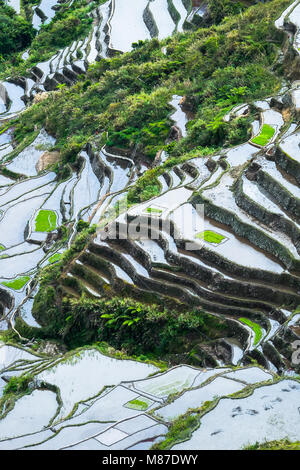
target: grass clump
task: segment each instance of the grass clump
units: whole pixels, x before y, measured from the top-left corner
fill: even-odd
[[[262,337],[263,333],[261,327],[256,323],[247,318],[239,318],[239,322],[240,321],[248,326],[254,331],[255,337],[254,341],[254,345],[257,345],[260,341]]]
[[[275,133],[275,129],[271,126],[266,124],[264,124],[260,133],[260,134],[252,139],[251,142],[255,144],[263,147],[267,145],[271,140]]]
[[[17,377],[15,376],[11,377],[9,381],[5,387],[4,386],[3,395],[4,397],[13,394],[18,394],[23,393],[28,391],[28,386],[31,381],[32,381],[32,377],[30,376],[25,375],[23,376]]]
[[[35,223],[35,230],[38,232],[50,232],[56,228],[57,222],[57,216],[55,212],[50,210],[40,210],[36,218]]]

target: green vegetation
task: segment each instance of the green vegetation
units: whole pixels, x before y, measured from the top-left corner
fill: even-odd
[[[147,214],[148,213],[158,214],[161,215],[163,211],[160,209],[154,208],[152,207],[148,207],[146,210]]]
[[[274,26],[274,20],[287,4],[288,0],[274,0],[264,4],[260,3],[244,10],[241,15],[239,5],[236,16],[227,17],[217,26],[177,35],[160,43],[157,39],[138,43],[132,52],[101,61],[92,66],[84,79],[71,88],[64,87],[22,114],[17,122],[15,135],[18,141],[27,132],[31,132],[38,122],[57,138],[56,148],[61,151],[63,165],[67,162],[74,162],[83,145],[99,134],[101,142],[128,154],[134,151],[137,156],[145,155],[153,159],[160,149],[165,148],[170,156],[178,160],[191,152],[202,155],[208,147],[212,153],[224,145],[235,145],[249,139],[251,116],[237,118],[225,123],[222,118],[234,105],[250,100],[259,99],[278,91],[281,86],[281,79],[275,75],[272,68],[275,62],[282,38]],[[194,113],[195,118],[188,123],[188,136],[180,141],[167,142],[171,125],[170,117],[172,110],[169,103],[174,93],[185,95],[188,108]],[[138,199],[143,200],[159,191],[159,183],[148,175],[148,185],[143,179],[143,190]],[[219,1],[219,11],[230,2]],[[166,45],[166,56],[162,51],[162,45]]]
[[[17,291],[22,289],[28,282],[30,279],[30,277],[28,276],[25,276],[18,278],[11,281],[5,281],[1,284],[9,288]]]
[[[262,337],[263,333],[261,326],[254,322],[249,319],[245,318],[239,318],[239,322],[240,321],[248,326],[253,330],[255,334],[254,345],[257,345],[260,341]]]
[[[61,259],[62,255],[59,253],[55,253],[54,255],[49,258],[49,263],[52,264],[57,262]]]
[[[5,247],[4,246],[0,244],[0,251],[6,250],[5,249]]]
[[[3,0],[0,0],[0,26],[1,24],[0,33],[0,71],[1,69],[1,62],[4,62],[7,57],[14,53],[25,49],[31,42],[35,34],[34,30],[31,24],[21,16],[16,14],[13,8],[7,6]]]
[[[149,407],[151,403],[151,401],[144,398],[142,399],[144,400],[139,399],[135,399],[129,402],[125,405],[125,407],[136,410],[141,411],[146,411]]]
[[[216,232],[208,230],[205,231],[200,233],[199,232],[196,236],[196,238],[204,240],[207,242],[211,243],[220,244],[226,237]]]
[[[87,14],[97,6],[106,0],[94,0],[92,3],[87,0],[74,0],[71,5],[67,2],[65,5],[61,4],[58,12],[50,23],[42,26],[38,35],[31,25],[31,4],[37,4],[34,2],[24,0],[27,20],[22,16],[17,14],[9,7],[12,18],[9,22],[6,18],[6,27],[3,31],[3,40],[2,37],[2,28],[0,34],[0,75],[4,77],[9,75],[13,76],[24,75],[28,74],[27,70],[38,63],[48,59],[55,54],[58,50],[71,44],[72,41],[86,36],[91,28],[92,20]],[[25,62],[22,58],[20,53],[16,53],[29,47],[29,57]],[[2,58],[1,47],[3,43],[3,50],[8,44],[8,49],[4,51]],[[1,14],[1,5],[4,1],[0,0],[0,16]],[[9,8],[5,7],[5,11]],[[2,25],[1,18],[0,23]]]
[[[4,397],[13,394],[18,394],[23,393],[28,391],[28,386],[32,378],[31,376],[23,375],[19,377],[14,376],[10,378],[10,379],[6,386],[4,387],[3,394]]]
[[[247,6],[243,3],[238,1],[226,0],[208,0],[207,5],[208,5],[209,19],[209,24],[219,24],[224,18],[241,13],[246,10]]]
[[[253,143],[263,147],[269,143],[273,137],[275,133],[275,129],[269,125],[265,124],[264,124],[260,133],[260,134],[251,140]]]
[[[40,232],[50,232],[56,228],[57,220],[57,216],[55,212],[50,210],[40,210],[35,220],[35,231]]]
[[[62,339],[69,348],[87,345],[96,342],[105,342],[117,349],[123,349],[128,355],[137,355],[146,354],[156,358],[168,355],[175,356],[181,352],[189,353],[203,335],[207,338],[216,338],[223,334],[227,327],[226,322],[202,311],[194,310],[182,313],[153,304],[148,305],[130,298],[113,297],[97,300],[84,297],[75,300],[66,298],[59,300],[54,286],[48,285],[42,280],[40,289],[36,297],[32,311],[33,315],[46,330],[49,337]]]
[[[262,443],[257,443],[253,445],[247,447],[243,450],[296,450],[300,450],[300,441],[292,442],[291,442],[287,439],[282,439],[284,440],[266,442]]]
[[[110,298],[110,290],[104,291],[102,300],[89,299],[83,296],[79,299],[73,300],[64,297],[61,289],[64,282],[73,282],[65,274],[70,268],[70,263],[88,244],[91,234],[95,232],[95,226],[82,231],[76,238],[70,249],[65,252],[55,264],[49,265],[42,270],[40,277],[40,289],[35,298],[32,313],[42,328],[38,329],[26,326],[21,322],[17,320],[16,327],[21,334],[28,338],[50,338],[61,341],[70,348],[92,344],[96,342],[106,342],[116,349],[121,349],[131,356],[157,359],[163,356],[171,356],[177,364],[180,353],[184,354],[187,361],[189,355],[193,362],[193,347],[200,341],[218,338],[228,333],[228,326],[226,321],[199,310],[192,310],[188,313],[184,307],[184,313],[166,307],[163,303],[155,305],[153,295],[147,296],[141,303],[128,296],[127,290],[120,290],[119,297]],[[74,285],[79,295],[81,289]]]
[[[164,440],[160,443],[156,444],[151,448],[154,450],[161,450],[170,449],[175,443],[180,442],[187,440],[191,437],[192,433],[199,425],[199,418],[197,414],[188,414],[179,417],[173,421],[166,435]]]

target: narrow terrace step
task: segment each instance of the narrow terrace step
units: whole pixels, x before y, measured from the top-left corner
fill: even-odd
[[[93,285],[88,282],[87,282],[85,278],[76,273],[73,273],[69,275],[81,286],[81,290],[87,294],[90,297],[98,298],[102,296],[101,295],[98,289]]]
[[[251,174],[262,188],[267,191],[280,207],[298,219],[300,219],[300,189],[292,177],[291,177],[282,170],[280,171],[276,166],[275,162],[266,160],[265,158],[255,160],[259,167],[254,168]]]
[[[176,12],[174,11],[174,6],[170,3],[166,0],[155,0],[149,3],[149,9],[157,29],[158,34],[157,35],[159,40],[172,35],[176,27],[173,17]],[[173,10],[172,11],[172,6],[173,6]]]
[[[297,180],[298,184],[300,184],[300,133],[299,131],[292,134],[280,141],[278,148],[275,155],[276,162],[280,167]]]
[[[287,297],[285,292],[277,294],[271,286],[262,286],[250,283],[240,279],[228,279],[212,272],[208,265],[203,267],[198,265],[193,267],[182,258],[179,253],[175,258],[172,253],[170,258],[172,261],[171,265],[164,264],[163,269],[158,268],[162,261],[155,263],[150,259],[148,254],[136,243],[127,240],[125,241],[120,241],[118,245],[119,250],[124,249],[141,262],[153,276],[161,277],[167,280],[173,279],[173,282],[177,282],[181,285],[185,285],[201,297],[207,298],[208,300],[219,299],[218,302],[230,304],[247,308],[252,308],[274,316],[282,323],[286,318],[276,308],[288,299],[290,301],[293,296]],[[166,256],[168,251],[165,251]]]
[[[98,269],[83,261],[77,260],[75,264],[73,266],[72,272],[76,273],[82,276],[87,281],[92,285],[93,285],[99,289],[99,286],[103,286],[111,283],[110,278],[109,280],[108,276],[104,276]]]
[[[171,244],[166,238],[165,232],[164,237],[160,244],[164,250],[167,261],[178,266],[184,273],[208,285],[210,289],[236,297],[253,298],[253,296],[264,301],[280,306],[281,304],[294,305],[299,301],[299,280],[284,273],[280,276],[271,273],[243,268],[235,264],[231,263],[209,251],[202,248],[199,252],[193,253],[178,249],[173,240]],[[290,286],[294,286],[294,291]]]
[[[235,198],[238,206],[270,228],[276,232],[281,232],[287,236],[295,247],[298,252],[293,254],[296,256],[300,253],[300,229],[298,224],[291,219],[271,200],[262,192],[256,183],[250,181],[244,176],[237,181],[235,189]]]
[[[182,0],[172,0],[173,5],[176,11],[179,16],[179,18],[177,21],[176,29],[178,32],[182,32],[183,30],[183,26],[187,17],[187,10]]]
[[[134,283],[130,276],[122,269],[118,265],[114,264],[103,258],[98,254],[90,252],[91,251],[87,249],[82,255],[80,259],[87,267],[92,267],[98,271],[103,278],[108,278],[111,282],[115,289],[120,280],[123,283],[128,283],[133,285]]]
[[[65,294],[69,296],[74,297],[79,299],[80,298],[80,294],[74,289],[66,285],[62,284],[60,284],[60,286]]]
[[[244,306],[240,307],[233,306],[228,306],[228,299],[219,303],[220,298],[212,295],[209,301],[206,296],[200,296],[200,287],[197,289],[191,289],[196,286],[190,282],[178,282],[176,275],[167,277],[164,277],[164,283],[160,283],[161,277],[155,275],[159,272],[153,269],[153,275],[149,276],[140,271],[140,263],[134,256],[123,254],[126,250],[114,242],[113,246],[107,245],[95,245],[90,247],[92,251],[109,260],[113,259],[113,261],[125,270],[134,280],[138,286],[147,288],[156,292],[176,298],[189,305],[198,305],[204,308],[211,313],[219,313],[227,315],[233,315],[240,316],[247,315],[253,318],[259,319],[260,323],[264,324],[266,330],[269,325],[264,321],[264,317],[257,310],[253,311]]]

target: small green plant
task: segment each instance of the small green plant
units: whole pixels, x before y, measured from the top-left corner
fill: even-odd
[[[153,449],[158,450],[170,449],[175,443],[182,442],[190,438],[193,431],[197,428],[199,424],[199,420],[198,415],[192,414],[188,414],[186,415],[180,416],[175,420],[172,423],[170,427],[168,432],[165,437],[165,440],[160,443],[153,446]]]
[[[258,442],[245,448],[244,450],[300,450],[300,441],[292,442],[287,439],[283,439],[283,440],[274,441],[259,443]]]

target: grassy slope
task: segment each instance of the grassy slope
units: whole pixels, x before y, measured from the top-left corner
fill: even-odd
[[[177,158],[187,154],[195,155],[208,149],[212,152],[223,145],[233,145],[246,140],[249,135],[249,120],[242,118],[225,124],[221,117],[236,103],[264,97],[279,90],[280,81],[271,70],[281,43],[281,35],[274,28],[274,20],[288,4],[288,0],[274,0],[266,4],[259,4],[234,17],[226,19],[219,26],[179,35],[159,43],[156,39],[138,45],[133,52],[108,60],[104,60],[92,66],[86,78],[70,89],[64,89],[54,93],[45,101],[32,107],[19,118],[16,135],[19,140],[32,131],[36,122],[46,126],[49,131],[58,138],[57,146],[62,152],[64,161],[74,161],[80,148],[96,134],[105,131],[102,141],[125,150],[137,148],[138,152],[153,158],[158,150],[163,147],[169,134],[171,123],[169,116],[172,111],[168,104],[173,93],[186,95],[188,105],[195,114],[195,119],[189,123],[188,137],[179,143],[173,142],[166,149]],[[167,56],[162,53],[162,45],[167,45]]]

